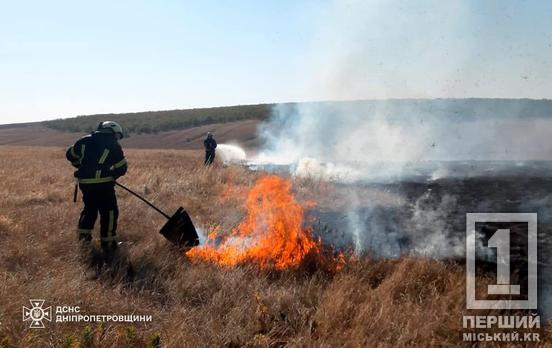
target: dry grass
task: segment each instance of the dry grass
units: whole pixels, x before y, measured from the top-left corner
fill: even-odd
[[[3,179],[0,200],[0,346],[133,347],[154,346],[159,339],[162,346],[174,347],[191,346],[401,346],[460,345],[465,283],[463,265],[426,259],[404,258],[393,260],[376,260],[368,257],[352,260],[337,274],[304,271],[262,272],[246,265],[229,269],[203,264],[189,264],[183,254],[171,248],[157,232],[165,219],[128,193],[119,190],[120,237],[128,242],[127,255],[134,272],[128,274],[127,267],[96,270],[84,260],[76,242],[75,227],[81,204],[72,203],[72,173],[61,148],[0,147],[0,174]],[[165,150],[128,150],[130,172],[121,181],[149,198],[171,214],[180,204],[187,209],[197,225],[207,227],[221,224],[224,228],[235,224],[243,213],[240,206],[246,190],[260,174],[237,167],[202,168],[200,152]],[[152,314],[152,323],[47,323],[47,330],[31,329],[21,319],[21,306],[28,305],[29,298],[45,298],[48,305],[78,305],[85,314]]]

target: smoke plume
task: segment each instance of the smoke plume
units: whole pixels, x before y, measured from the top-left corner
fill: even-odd
[[[530,194],[516,189],[518,178],[543,177],[549,175],[550,166],[537,161],[550,161],[552,157],[552,102],[545,100],[515,99],[488,99],[499,97],[533,97],[545,90],[538,80],[530,91],[519,82],[519,75],[546,75],[538,56],[516,51],[515,43],[508,52],[492,51],[486,45],[494,40],[492,26],[494,22],[474,15],[468,3],[441,1],[414,7],[406,1],[340,1],[334,3],[321,22],[321,31],[312,46],[311,64],[305,74],[303,97],[319,100],[357,100],[336,102],[287,103],[274,106],[272,117],[258,129],[263,146],[253,163],[286,169],[299,178],[313,178],[336,183],[344,203],[338,208],[318,211],[320,218],[332,229],[344,234],[342,240],[328,236],[336,246],[348,242],[357,253],[374,252],[385,257],[411,253],[441,258],[465,256],[465,214],[469,212],[506,212],[524,211],[528,201],[547,200],[538,184]],[[391,191],[399,197],[396,204],[390,206],[364,195],[364,189]],[[531,206],[543,217],[551,216],[550,209],[540,206]],[[510,60],[513,55],[523,53],[526,60],[524,66]],[[550,226],[552,219],[546,219],[541,227]],[[534,71],[524,72],[522,67],[534,67]],[[480,29],[476,35],[471,31],[474,26]],[[493,186],[497,194],[487,190]]]

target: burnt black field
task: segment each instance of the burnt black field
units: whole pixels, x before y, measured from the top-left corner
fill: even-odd
[[[394,258],[404,255],[420,255],[465,264],[466,242],[466,213],[537,213],[538,243],[539,307],[542,314],[550,315],[549,302],[552,270],[550,266],[552,259],[552,161],[464,161],[434,162],[405,164],[398,172],[394,163],[391,176],[374,178],[367,175],[366,179],[345,181],[334,178],[329,180],[330,187],[317,197],[318,205],[307,213],[310,222],[314,222],[314,231],[325,243],[341,250]],[[477,273],[493,276],[497,261],[496,249],[488,247],[488,241],[499,227],[511,229],[511,275],[522,284],[522,300],[527,273],[527,224],[521,222],[513,225],[485,223],[477,228],[476,256],[478,260]],[[262,169],[281,173],[294,173],[293,166],[279,165],[258,166],[254,169]],[[321,178],[309,177],[302,180],[317,182]]]

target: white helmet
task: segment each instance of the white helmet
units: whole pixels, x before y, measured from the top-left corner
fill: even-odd
[[[111,130],[114,134],[119,133],[122,139],[123,137],[123,130],[121,126],[116,122],[112,121],[104,121],[103,123],[102,121],[98,127],[98,131],[107,130]]]

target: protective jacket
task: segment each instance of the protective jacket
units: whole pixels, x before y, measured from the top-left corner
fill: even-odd
[[[72,164],[77,169],[74,174],[77,177],[80,184],[100,184],[114,181],[119,177],[125,174],[127,170],[127,162],[125,158],[121,147],[115,138],[112,133],[108,133],[96,131],[79,139],[74,145],[69,147],[66,152],[66,157]]]
[[[207,137],[204,141],[204,147],[206,151],[213,151],[216,149],[217,145],[217,144],[216,140],[212,137]]]

